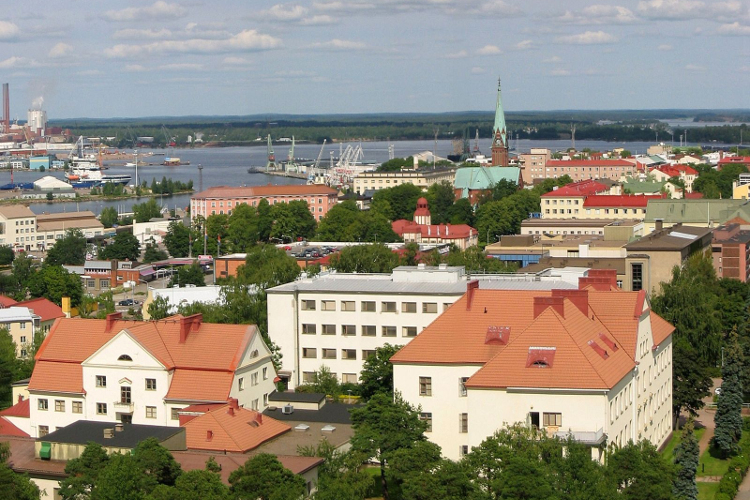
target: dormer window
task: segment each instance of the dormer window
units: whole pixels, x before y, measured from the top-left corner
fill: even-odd
[[[118,361],[127,361],[132,362],[132,357],[126,354],[123,354],[118,357]]]
[[[526,367],[537,368],[551,368],[553,365],[554,358],[556,351],[556,347],[530,347],[527,358]]]
[[[549,366],[546,361],[541,360],[537,360],[532,363],[532,366],[540,368],[548,368]]]

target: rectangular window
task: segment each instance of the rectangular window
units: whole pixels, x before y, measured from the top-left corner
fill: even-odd
[[[413,326],[406,326],[402,327],[402,336],[405,337],[416,337],[417,333],[417,327]]]
[[[96,403],[96,413],[99,415],[107,415],[107,404],[105,403]]]
[[[404,313],[416,313],[417,309],[417,307],[416,302],[403,302],[402,304],[401,311]]]
[[[132,402],[131,395],[132,394],[131,387],[127,386],[121,386],[121,395],[120,402],[124,404],[129,404]]]
[[[58,412],[65,412],[65,401],[63,400],[55,400],[55,411]]]
[[[309,334],[313,335],[316,334],[316,325],[314,324],[303,324],[302,327],[302,333],[305,334]]]
[[[422,306],[422,312],[425,313],[437,313],[437,303],[423,303]]]
[[[468,433],[468,413],[461,413],[459,416],[459,432],[462,433]]]
[[[258,386],[259,376],[258,372],[256,372],[251,374],[251,386]]]
[[[78,414],[82,413],[82,402],[80,401],[73,401],[72,404],[72,413],[76,413]]]
[[[303,348],[302,351],[302,357],[305,358],[316,358],[317,356],[317,352],[316,348]]]
[[[335,335],[336,333],[336,325],[330,324],[326,324],[322,325],[322,334],[325,335]]]
[[[25,344],[26,342],[26,336],[21,336],[20,339],[21,344]]]
[[[48,400],[46,399],[39,399],[38,402],[38,410],[45,411],[49,410],[48,409]]]
[[[257,411],[258,411],[259,407],[259,399],[254,399],[253,401],[252,399],[251,406],[252,410]]]
[[[19,324],[21,330],[25,330],[26,328],[26,324],[25,322],[21,322],[20,325]]]
[[[340,359],[351,360],[356,360],[356,350],[354,349],[342,349],[342,358]]]
[[[632,283],[632,291],[640,291],[643,287],[643,267],[642,263],[631,263]]]
[[[322,307],[321,305],[321,310],[326,311],[336,311],[336,301],[327,301],[323,300],[325,301],[321,301]]]
[[[431,377],[419,377],[419,396],[432,396],[431,381]]]
[[[263,405],[264,407],[268,405],[268,394],[264,394],[263,397]]]
[[[146,381],[146,390],[151,391],[156,390],[156,379],[151,378],[147,378]]]
[[[243,391],[244,389],[244,377],[240,377],[239,379],[238,377],[238,389],[239,391]]]
[[[39,437],[44,437],[48,435],[49,433],[49,426],[44,425],[40,425],[38,435],[39,433]]]
[[[303,378],[302,376],[303,383],[307,384],[312,383],[315,381],[315,372],[311,372],[307,371],[309,372],[303,372]]]
[[[427,426],[426,427],[425,432],[431,432],[432,430],[432,413],[420,413],[419,418],[421,421],[426,422]]]
[[[469,453],[469,449],[468,445],[461,445],[459,448],[459,455],[462,457],[468,454]]]
[[[396,312],[397,310],[396,306],[396,302],[387,302],[383,301],[385,302],[381,302],[381,312]]]
[[[267,380],[268,378],[268,369],[267,367],[263,367],[262,370],[262,376],[263,380]]]
[[[356,325],[342,325],[342,330],[341,334],[344,336],[355,336],[356,334]]]
[[[373,356],[375,355],[376,351],[374,350],[362,350],[362,359],[363,361],[367,359],[368,357]]]
[[[183,409],[181,408],[172,408],[171,410],[171,414],[170,416],[171,420],[179,420],[179,412]]]
[[[467,390],[466,385],[465,385],[468,380],[469,377],[462,377],[460,378],[459,379],[459,396],[462,397],[466,397],[467,395]]]
[[[342,373],[342,383],[347,384],[356,384],[357,382],[357,375],[354,373]]]
[[[362,328],[362,336],[376,336],[376,326],[374,325],[363,325]]]
[[[396,337],[397,333],[396,327],[394,326],[382,326],[382,336],[385,337]]]
[[[96,387],[101,387],[103,388],[107,386],[106,380],[106,376],[98,375],[96,377]]]
[[[562,427],[562,413],[543,413],[543,424],[546,428],[546,426],[551,426]]]
[[[322,350],[322,358],[325,359],[336,359],[336,349],[324,348]]]
[[[95,280],[91,279],[87,280],[86,281],[86,287],[89,288],[95,288],[96,284]]]
[[[308,310],[312,311],[316,310],[316,301],[314,300],[302,300],[301,303],[301,309],[304,310]]]
[[[102,290],[106,290],[110,288],[110,280],[101,280],[100,282],[100,286]]]
[[[361,304],[361,312],[375,312],[376,310],[376,306],[374,301],[362,301]]]
[[[341,304],[341,309],[342,311],[351,312],[355,312],[356,310],[356,302],[354,301],[342,301]]]
[[[157,418],[156,417],[156,407],[154,406],[146,406],[146,418],[153,419]]]

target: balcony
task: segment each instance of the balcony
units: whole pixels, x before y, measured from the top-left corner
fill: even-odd
[[[574,431],[570,430],[564,431],[558,431],[555,435],[564,441],[570,435],[575,441],[586,445],[597,446],[603,443],[607,437],[602,428],[597,431]]]
[[[115,410],[132,412],[134,408],[134,404],[131,400],[131,402],[125,402],[121,400],[118,400],[113,403]]]

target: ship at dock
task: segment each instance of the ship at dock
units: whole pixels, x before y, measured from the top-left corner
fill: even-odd
[[[68,158],[69,164],[69,168],[65,179],[75,188],[90,188],[100,186],[109,183],[127,185],[130,181],[132,177],[128,174],[104,174],[101,165],[101,154],[97,159],[97,156],[91,153],[85,153],[83,147],[83,137],[81,136],[76,143]]]

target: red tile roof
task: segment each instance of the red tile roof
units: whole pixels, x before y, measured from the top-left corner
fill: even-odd
[[[646,195],[627,194],[623,195],[592,195],[587,197],[583,205],[585,207],[612,207],[635,208],[646,208],[649,200],[666,198],[666,195]]]
[[[192,196],[192,199],[223,198],[245,198],[273,196],[296,196],[339,195],[336,190],[324,185],[269,185],[263,186],[251,186],[243,187],[221,186],[211,187],[203,191]]]
[[[546,164],[547,167],[600,167],[598,166],[607,167],[617,166],[632,167],[635,165],[634,164],[625,160],[609,159],[590,159],[586,160],[548,160]]]
[[[42,322],[50,321],[55,319],[64,317],[65,315],[61,308],[46,298],[41,297],[17,303],[16,306],[22,307],[26,307],[32,310],[34,314],[40,316]]]
[[[21,417],[30,418],[30,408],[29,399],[27,398],[4,410],[0,412],[0,416],[6,416]]]
[[[592,195],[606,192],[610,189],[605,185],[599,182],[592,180],[586,180],[579,182],[571,183],[549,192],[542,195],[542,197],[566,197],[564,196],[578,197]]]
[[[204,471],[206,460],[212,456],[221,467],[220,474],[223,482],[228,484],[229,475],[235,470],[245,464],[247,460],[252,459],[251,455],[232,453],[225,454],[217,453],[210,453],[203,451],[174,451],[172,453],[176,461],[180,464],[183,471],[187,471],[199,469]],[[276,456],[283,466],[291,471],[295,474],[302,474],[321,464],[325,460],[319,457],[308,457],[281,455]],[[33,453],[33,442],[31,442],[31,447]]]
[[[0,417],[0,436],[30,437],[28,434],[3,417]]]
[[[0,295],[0,307],[4,307],[3,308],[12,306],[16,304],[17,302],[13,299],[10,297],[4,295]]]
[[[392,222],[392,230],[401,237],[406,233],[411,234],[420,233],[422,238],[430,238],[439,237],[443,239],[464,239],[477,234],[477,230],[470,226],[465,224],[459,224],[455,225],[449,224],[441,224],[421,225],[411,221],[402,219]]]
[[[750,156],[746,157],[736,156],[730,157],[725,157],[719,160],[718,163],[719,166],[723,166],[729,164],[750,164]]]
[[[671,177],[680,177],[681,174],[688,175],[698,175],[698,172],[690,166],[678,164],[674,164],[670,165],[663,165],[655,168],[665,174]]]
[[[187,445],[188,449],[195,449],[244,453],[257,447],[269,440],[291,430],[290,426],[260,413],[240,407],[233,408],[231,404],[226,404],[218,408],[192,419],[183,425],[186,430]]]

